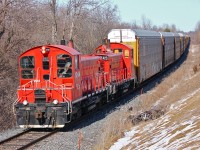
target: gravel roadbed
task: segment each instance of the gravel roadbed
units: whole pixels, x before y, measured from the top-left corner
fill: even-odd
[[[0,132],[0,141],[2,141],[10,137],[15,135],[24,131],[25,130],[18,127],[13,128],[8,130],[6,130],[2,132]]]
[[[78,142],[81,138],[82,136],[81,145],[81,150],[92,150],[92,149],[99,138],[102,138],[100,136],[103,130],[104,124],[104,122],[108,119],[111,114],[112,116],[112,112],[119,110],[118,104],[113,104],[116,106],[108,106],[111,108],[105,108],[89,116],[90,117],[86,119],[82,122],[74,127],[73,131],[62,131],[46,139],[30,148],[30,149],[39,150],[51,150],[55,149],[62,150],[78,150]]]

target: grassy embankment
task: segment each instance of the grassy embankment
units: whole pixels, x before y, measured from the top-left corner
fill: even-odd
[[[190,51],[186,60],[177,70],[167,77],[163,79],[163,81],[154,88],[146,93],[139,96],[134,100],[135,102],[132,106],[132,110],[125,109],[117,111],[110,115],[104,125],[103,131],[98,143],[94,148],[96,150],[109,149],[111,145],[115,142],[120,138],[124,136],[124,132],[131,129],[137,132],[130,138],[132,142],[126,145],[123,149],[133,149],[137,148],[142,149],[146,147],[153,147],[151,148],[160,147],[172,148],[178,146],[178,148],[191,147],[198,144],[198,139],[200,127],[200,117],[200,101],[199,103],[200,95],[200,52],[200,46],[191,46]],[[140,121],[135,125],[133,125],[131,118],[128,122],[126,118],[130,118],[130,116],[138,116],[145,111],[154,110],[161,110],[165,112],[162,116],[156,119],[156,117],[147,121]],[[177,141],[180,144],[176,145]]]

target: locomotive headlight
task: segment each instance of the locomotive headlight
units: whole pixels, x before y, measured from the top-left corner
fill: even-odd
[[[25,99],[23,102],[23,106],[24,104],[26,106],[28,103],[27,99],[26,101]]]
[[[42,54],[44,54],[49,53],[50,49],[51,48],[47,48],[43,46],[41,50]]]
[[[53,99],[53,104],[57,105],[58,104],[58,100],[56,98],[54,101]]]
[[[102,56],[102,60],[108,60],[108,56]]]
[[[41,50],[41,51],[44,55],[46,52],[44,45]]]

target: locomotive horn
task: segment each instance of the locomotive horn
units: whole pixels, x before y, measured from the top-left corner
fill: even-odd
[[[66,42],[63,38],[60,42],[61,45],[66,45]]]

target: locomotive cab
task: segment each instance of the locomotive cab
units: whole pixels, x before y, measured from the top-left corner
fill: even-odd
[[[79,57],[80,53],[72,48],[64,46],[48,45],[33,48],[29,50],[22,54],[19,58],[19,67],[20,85],[18,89],[18,98],[14,105],[15,105],[15,109],[18,123],[20,127],[35,128],[47,128],[52,127],[59,128],[64,126],[66,122],[70,121],[70,114],[72,110],[71,105],[72,100],[78,98],[83,94],[78,84],[82,83],[81,82],[80,78]],[[76,86],[73,84],[76,83]]]
[[[123,60],[123,66],[124,64],[123,68],[126,70],[125,73],[126,79],[135,79],[136,77],[135,75],[134,60],[133,58],[134,52],[133,48],[129,46],[122,43],[110,43],[109,46],[103,45],[101,45],[95,49],[96,56],[97,55],[111,55],[109,56],[113,55],[114,56],[121,55]]]
[[[131,91],[134,87],[136,80],[134,65],[133,54],[133,48],[129,46],[122,43],[109,43],[109,41],[107,45],[101,45],[95,49],[95,55],[100,56],[101,58],[101,66],[103,66],[106,77],[105,79],[108,86],[109,91],[108,93],[112,95],[112,98],[118,95],[115,95],[117,92],[121,94],[125,93],[125,92],[130,89]]]

